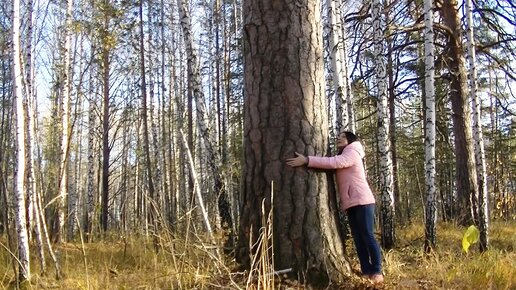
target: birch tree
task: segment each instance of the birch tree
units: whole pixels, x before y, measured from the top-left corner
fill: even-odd
[[[424,0],[424,25],[425,23],[424,36],[425,80],[425,109],[426,113],[425,128],[425,191],[426,195],[425,214],[425,250],[428,252],[436,247],[436,188],[435,181],[436,173],[435,150],[436,139],[435,136],[436,116],[435,109],[435,89],[434,80],[435,76],[434,35],[433,25],[434,20],[433,13],[433,0]]]
[[[58,242],[62,240],[65,234],[65,227],[67,202],[69,195],[68,181],[69,177],[68,162],[69,152],[71,137],[70,114],[71,84],[71,32],[72,16],[73,0],[68,0],[67,5],[64,35],[65,33],[64,59],[62,78],[63,83],[62,106],[62,121],[61,156],[60,170],[59,189],[58,223],[57,238]]]
[[[216,150],[213,135],[210,130],[209,125],[201,82],[197,52],[194,46],[191,25],[191,21],[189,13],[187,9],[186,0],[178,0],[178,5],[181,24],[187,56],[187,61],[189,68],[189,80],[195,101],[196,113],[196,119],[199,129],[201,137],[206,149],[206,160],[209,167],[209,171],[213,176],[214,180],[214,194],[218,194],[218,207],[222,222],[227,228],[232,228],[233,223],[230,212],[230,208],[227,196],[223,188],[220,164],[220,157]]]
[[[141,84],[142,111],[143,139],[143,146],[148,190],[151,201],[151,205],[149,211],[149,220],[154,223],[156,215],[155,212],[157,209],[156,207],[159,197],[155,196],[155,190],[153,180],[154,176],[153,176],[151,159],[150,155],[149,134],[147,99],[147,87],[146,78],[145,53],[144,40],[143,17],[143,0],[139,0],[139,16],[140,24],[139,22],[140,35],[139,39],[140,51]]]
[[[87,174],[86,197],[83,227],[88,241],[90,240],[95,209],[95,203],[94,199],[95,195],[95,189],[94,185],[95,181],[95,160],[94,156],[95,152],[95,141],[96,115],[96,89],[94,89],[93,72],[90,72],[89,83],[89,93],[90,97],[88,109],[88,123],[87,152]],[[92,47],[91,52],[96,50]]]
[[[100,31],[100,62],[102,94],[102,174],[101,197],[101,208],[100,221],[101,227],[104,232],[108,229],[109,204],[110,156],[110,150],[111,152],[109,135],[110,123],[110,77],[112,48],[114,44],[113,36],[109,26],[110,15],[108,10],[112,8],[107,0],[102,0],[100,4],[103,9],[102,21]]]
[[[16,139],[17,151],[16,180],[14,193],[15,201],[15,222],[18,241],[18,261],[19,271],[18,273],[19,281],[22,282],[31,278],[29,249],[26,210],[26,203],[25,199],[26,191],[26,148],[25,144],[26,128],[24,106],[24,94],[22,64],[21,37],[20,31],[21,25],[21,9],[19,0],[14,0],[13,5],[13,31],[12,35],[13,57],[13,91],[16,109]]]
[[[33,1],[29,0],[26,4],[27,14],[27,23],[25,49],[25,86],[26,102],[27,106],[26,111],[26,126],[27,130],[26,139],[26,146],[27,156],[26,165],[28,202],[27,207],[29,226],[28,231],[29,235],[33,231],[36,242],[41,271],[42,273],[46,272],[46,262],[44,252],[44,248],[42,232],[43,228],[38,205],[37,200],[40,194],[38,183],[37,173],[38,169],[36,165],[36,156],[37,146],[35,142],[36,138],[37,110],[35,105],[37,100],[33,88],[35,73],[33,57],[33,28],[34,24]]]
[[[329,26],[329,49],[330,67],[332,78],[333,88],[333,92],[335,103],[335,135],[344,130],[350,130],[350,119],[348,115],[348,107],[352,105],[348,103],[348,91],[346,63],[345,42],[343,24],[342,26],[341,16],[340,1],[336,0],[326,0],[327,15]]]
[[[481,251],[486,251],[489,245],[488,234],[489,223],[488,210],[488,198],[486,162],[482,129],[481,118],[481,101],[478,95],[478,87],[476,63],[476,42],[474,37],[473,18],[473,9],[471,0],[466,0],[467,36],[467,44],[469,64],[469,72],[470,98],[472,102],[473,124],[474,148],[478,187],[478,222],[480,234],[480,247]]]
[[[377,90],[378,133],[378,148],[380,156],[380,183],[381,205],[381,226],[382,246],[387,249],[394,247],[395,240],[394,227],[394,216],[395,212],[394,205],[394,199],[392,187],[393,183],[392,166],[392,162],[390,154],[389,133],[389,118],[388,105],[387,82],[387,67],[385,55],[386,51],[384,42],[386,25],[382,13],[384,6],[380,0],[373,0],[371,7],[373,22],[372,26],[374,35],[374,53]]]

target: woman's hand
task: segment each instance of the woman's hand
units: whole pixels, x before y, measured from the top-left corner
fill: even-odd
[[[300,166],[307,165],[309,160],[308,157],[301,154],[297,152],[294,153],[298,156],[286,160],[286,164],[292,167],[296,167]]]

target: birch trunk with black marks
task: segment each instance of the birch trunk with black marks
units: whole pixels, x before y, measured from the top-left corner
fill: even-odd
[[[26,205],[25,197],[26,193],[26,148],[25,144],[26,128],[24,106],[25,97],[24,93],[22,65],[21,34],[20,35],[21,23],[21,9],[19,0],[14,0],[13,7],[13,30],[12,34],[13,60],[13,92],[16,109],[16,142],[17,148],[14,195],[15,199],[15,225],[17,234],[18,264],[18,278],[20,283],[31,278],[30,263],[29,241],[27,228]]]
[[[334,0],[326,0],[327,15],[329,24],[329,48],[330,67],[333,85],[333,92],[335,103],[335,136],[344,130],[350,131],[350,119],[348,115],[348,107],[352,104],[348,104],[347,86],[346,55],[344,47],[344,43],[345,39],[343,33],[344,31],[341,19],[340,1]]]
[[[435,75],[435,58],[433,20],[434,22],[433,1],[429,0],[424,0],[424,24],[425,22],[424,36],[425,84],[425,109],[426,113],[425,128],[425,191],[426,195],[425,212],[425,251],[428,252],[436,247],[436,222],[437,218],[436,214],[437,208],[436,186],[435,182],[436,178],[436,162],[435,158],[436,140],[436,122],[435,87],[434,83]]]
[[[223,227],[230,229],[233,227],[233,220],[232,220],[228,198],[223,186],[223,178],[221,174],[220,157],[215,147],[214,134],[210,131],[208,118],[201,81],[197,51],[194,46],[191,21],[189,13],[187,9],[187,4],[186,0],[178,0],[178,5],[181,25],[187,56],[187,63],[190,75],[188,77],[195,101],[196,113],[196,120],[199,127],[200,134],[206,150],[206,160],[210,174],[213,179],[214,189],[210,194],[216,194],[218,197],[218,209]]]
[[[380,206],[381,242],[384,249],[390,249],[394,247],[395,241],[394,219],[395,215],[393,187],[393,170],[389,140],[389,116],[387,82],[387,68],[385,40],[385,34],[386,24],[383,14],[384,6],[380,0],[372,0],[371,11],[373,19],[374,47],[375,70],[377,86],[378,136],[378,149],[380,161],[379,163],[381,204]]]
[[[478,86],[476,64],[476,52],[473,23],[473,5],[471,0],[466,0],[467,36],[467,43],[469,64],[470,97],[472,102],[473,120],[474,151],[476,166],[478,189],[478,223],[480,234],[480,247],[481,251],[486,251],[489,246],[488,232],[489,228],[488,201],[487,172],[481,118],[481,100],[478,95]]]

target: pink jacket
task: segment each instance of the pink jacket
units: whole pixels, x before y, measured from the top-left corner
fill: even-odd
[[[353,206],[361,205],[374,204],[375,199],[373,194],[366,179],[364,167],[362,159],[365,155],[364,148],[360,142],[355,141],[345,147],[341,154],[331,157],[325,157],[309,156],[309,167],[325,169],[336,169],[336,179],[340,197],[340,208],[344,211]]]

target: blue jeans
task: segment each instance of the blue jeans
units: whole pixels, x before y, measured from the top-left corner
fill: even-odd
[[[365,275],[381,274],[381,254],[379,246],[374,235],[374,226],[375,204],[370,204],[368,205],[361,205],[352,207],[347,210],[348,219],[357,254],[360,262],[362,274]]]

